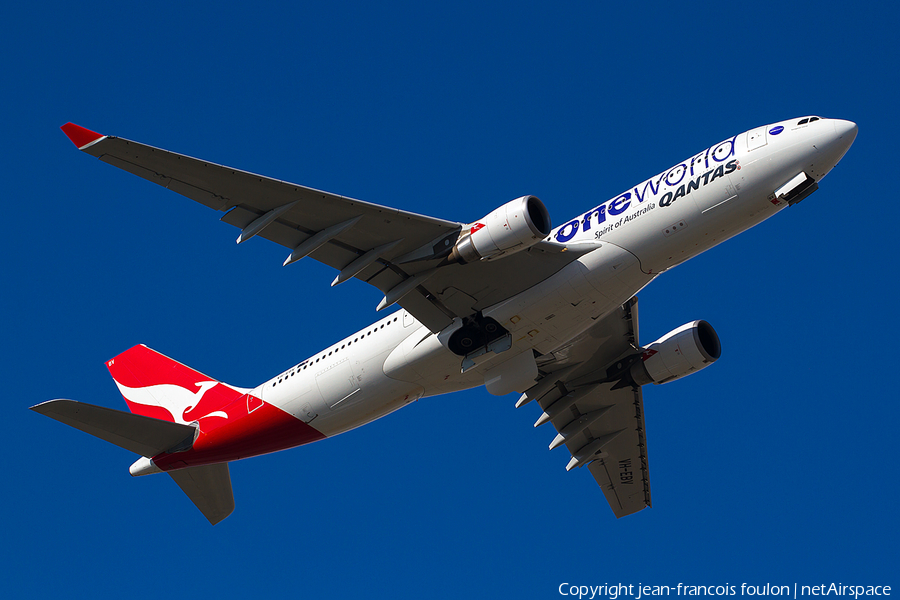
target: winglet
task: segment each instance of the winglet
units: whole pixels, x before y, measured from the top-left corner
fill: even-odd
[[[62,126],[61,129],[76,146],[81,150],[101,139],[106,136],[87,129],[70,122]]]

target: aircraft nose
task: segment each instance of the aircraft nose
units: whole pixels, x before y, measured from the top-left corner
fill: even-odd
[[[824,136],[815,146],[817,150],[816,170],[822,173],[815,175],[818,180],[838,164],[856,139],[858,128],[857,124],[851,121],[839,119],[828,119],[822,124],[827,125],[832,124],[834,133],[827,132],[827,128],[823,131]]]
[[[855,140],[858,132],[858,125],[850,120],[835,119],[833,121],[835,133],[835,143],[842,147],[841,155],[848,150]]]

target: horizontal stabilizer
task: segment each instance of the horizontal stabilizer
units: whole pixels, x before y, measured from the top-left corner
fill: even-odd
[[[190,447],[195,433],[195,427],[175,423],[94,405],[63,399],[56,399],[31,407],[32,410],[128,450],[146,457],[151,457],[179,446]]]
[[[167,472],[210,522],[213,526],[227,517],[233,512],[235,505],[230,477],[228,463],[215,464],[181,469]]]

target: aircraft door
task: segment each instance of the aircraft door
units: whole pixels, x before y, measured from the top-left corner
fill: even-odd
[[[768,126],[762,126],[764,127],[759,127],[746,133],[747,138],[746,142],[747,146],[747,151],[751,151],[764,146],[767,144],[767,130]]]
[[[350,398],[359,391],[359,384],[348,359],[344,359],[331,366],[316,376],[316,383],[328,409],[337,410],[350,403]]]
[[[739,194],[729,175],[724,173],[725,165],[720,165],[713,168],[710,184],[702,187],[692,195],[702,218],[726,212],[725,207],[734,206]]]

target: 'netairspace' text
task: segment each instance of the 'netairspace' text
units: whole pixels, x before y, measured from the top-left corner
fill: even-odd
[[[559,585],[559,595],[576,597],[580,600],[586,599],[604,598],[611,600],[627,596],[639,600],[646,597],[661,596],[778,596],[796,599],[802,596],[835,596],[852,597],[857,600],[862,596],[890,596],[891,587],[878,585],[846,585],[839,583],[812,585],[775,585],[771,584],[755,585],[743,583],[739,586],[735,584],[713,585],[687,585],[680,583],[674,586],[665,585],[619,584],[605,584],[593,586],[571,584],[567,582]]]

